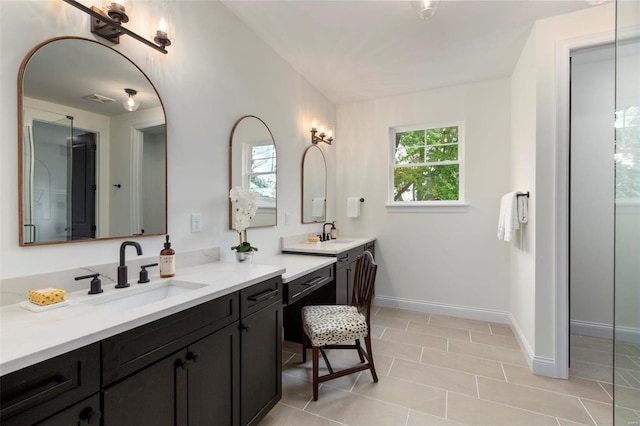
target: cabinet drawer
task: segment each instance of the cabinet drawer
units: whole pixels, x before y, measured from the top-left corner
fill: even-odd
[[[99,343],[95,343],[9,374],[0,379],[0,421],[3,425],[24,424],[31,424],[41,420],[99,391],[100,383],[100,350]]]
[[[238,292],[228,295],[136,328],[102,341],[103,386],[120,379],[146,366],[239,319],[238,298]]]
[[[241,317],[244,317],[274,303],[274,302],[282,300],[282,281],[280,276],[273,278],[251,286],[240,291],[240,299]]]
[[[285,303],[290,304],[309,294],[327,284],[331,283],[333,280],[333,265],[331,265],[320,269],[288,283],[284,284],[284,299]]]

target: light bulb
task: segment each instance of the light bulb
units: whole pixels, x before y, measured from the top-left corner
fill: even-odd
[[[124,89],[127,94],[127,96],[123,101],[123,107],[128,111],[135,111],[139,108],[140,104],[141,104],[139,100],[135,98],[135,95],[137,95],[137,91],[133,89]]]
[[[311,125],[312,129],[316,129],[317,127],[317,120],[313,119],[315,120],[312,120]]]

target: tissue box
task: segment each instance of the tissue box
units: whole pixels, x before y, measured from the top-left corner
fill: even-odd
[[[66,301],[65,300],[66,294],[65,290],[52,288],[44,288],[46,289],[30,290],[29,293],[29,302],[40,306],[44,306],[62,302]]]

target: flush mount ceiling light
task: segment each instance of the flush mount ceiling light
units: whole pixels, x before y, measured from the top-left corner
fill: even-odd
[[[137,110],[141,104],[140,101],[135,98],[135,95],[137,95],[137,91],[133,89],[126,88],[123,90],[127,93],[127,97],[123,100],[123,106],[127,111],[131,111],[132,112]]]
[[[587,3],[591,5],[599,5],[605,3],[606,0],[586,0]]]
[[[422,20],[426,20],[431,18],[435,15],[438,4],[440,0],[421,0],[417,1],[411,1],[411,4],[414,10]]]

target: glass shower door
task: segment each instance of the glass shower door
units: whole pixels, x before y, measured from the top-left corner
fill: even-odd
[[[614,366],[614,425],[640,425],[640,163],[640,1],[616,1],[616,106],[615,131],[615,231]]]

